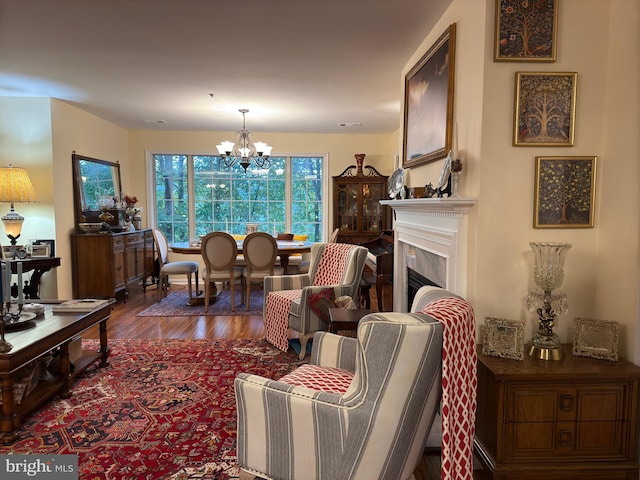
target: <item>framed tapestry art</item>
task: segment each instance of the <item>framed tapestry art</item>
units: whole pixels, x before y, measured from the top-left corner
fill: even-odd
[[[536,157],[534,201],[534,228],[590,228],[594,226],[595,197],[596,163],[597,157],[565,156],[567,157]]]
[[[543,72],[516,72],[515,81],[515,96],[513,146],[574,146],[574,140],[577,78],[577,73]]]
[[[446,157],[452,146],[455,40],[456,24],[452,24],[448,28],[413,68],[405,76],[403,159],[403,166],[407,168]]]
[[[496,0],[495,48],[494,61],[537,62],[552,62],[556,60],[556,46],[558,7],[559,0],[534,0],[526,1]]]

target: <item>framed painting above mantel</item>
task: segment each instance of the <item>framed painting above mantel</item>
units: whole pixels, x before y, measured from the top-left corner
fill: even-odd
[[[405,78],[404,109],[403,167],[408,168],[446,157],[452,146],[454,78],[456,24],[454,22],[446,30],[408,73]]]

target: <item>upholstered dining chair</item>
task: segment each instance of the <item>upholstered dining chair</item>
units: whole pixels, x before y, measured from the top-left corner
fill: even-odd
[[[235,380],[237,415],[237,457],[242,480],[260,477],[287,480],[306,479],[331,480],[410,479],[424,451],[425,442],[440,406],[443,413],[442,479],[472,480],[476,374],[475,321],[471,305],[463,299],[443,289],[427,286],[417,292],[411,313],[388,312],[368,314],[359,322],[356,339],[318,331],[314,336],[310,363],[301,366],[278,380],[267,379],[253,374],[240,373]]]
[[[202,240],[201,249],[205,267],[202,274],[205,285],[205,313],[208,313],[211,293],[211,286],[218,282],[229,285],[231,297],[231,310],[235,312],[235,286],[236,282],[242,282],[242,268],[236,266],[237,248],[237,242],[230,234],[220,231],[208,233]],[[241,299],[243,294],[241,287]]]
[[[245,292],[245,302],[246,310],[250,310],[251,285],[256,283],[263,284],[266,276],[283,275],[284,271],[282,267],[275,265],[277,257],[278,248],[277,243],[273,236],[264,232],[255,232],[248,235],[243,242],[243,253],[246,265],[243,271],[243,281]]]
[[[314,332],[327,329],[327,323],[320,308],[314,308],[325,296],[328,301],[345,295],[353,298],[358,305],[358,289],[368,249],[357,245],[337,243],[314,243],[311,247],[311,270],[305,274],[278,276],[267,276],[264,280],[265,302],[263,311],[264,315],[267,341],[284,351],[288,350],[288,328],[298,332],[300,339],[300,360],[306,355],[306,345]]]
[[[189,302],[191,303],[193,299],[192,286],[192,277],[195,273],[196,293],[198,289],[198,272],[199,266],[197,262],[189,261],[183,261],[169,262],[168,253],[169,255],[169,246],[164,233],[155,227],[152,231],[158,255],[159,267],[159,278],[158,276],[159,295],[161,298],[167,295],[169,284],[169,276],[174,275],[187,274]]]

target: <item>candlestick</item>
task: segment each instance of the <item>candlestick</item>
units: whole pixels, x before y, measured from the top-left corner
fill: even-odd
[[[11,302],[11,275],[12,277],[11,268],[11,260],[7,260],[5,263],[5,285],[6,287],[4,293],[4,302],[8,304]]]
[[[225,220],[225,232],[228,233],[229,233],[228,224],[228,220]]]
[[[458,131],[457,122],[455,122],[454,125],[454,137],[453,142],[454,140],[453,149],[453,160],[455,160],[459,158],[458,145]]]
[[[23,271],[22,262],[18,261],[17,265],[18,287],[18,305],[20,306],[24,304],[23,281]]]

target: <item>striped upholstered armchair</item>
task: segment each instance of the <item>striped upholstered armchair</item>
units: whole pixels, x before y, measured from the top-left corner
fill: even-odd
[[[344,296],[351,296],[358,305],[358,290],[368,249],[357,245],[337,243],[314,243],[311,247],[311,256],[309,272],[305,274],[276,276],[269,276],[264,278],[264,315],[266,331],[266,339],[275,346],[286,352],[288,348],[288,332],[290,328],[299,333],[301,346],[300,359],[304,359],[308,340],[317,331],[327,329],[326,319],[322,318],[321,308],[313,308],[315,300],[325,294],[334,299]]]
[[[249,374],[240,374],[235,381],[238,422],[237,454],[242,479],[261,477],[273,479],[342,479],[409,479],[420,458],[439,403],[441,390],[440,374],[441,370],[442,328],[439,322],[424,314],[383,313],[367,315],[359,323],[357,339],[321,332],[315,334],[312,349],[311,363],[300,367],[277,382]]]
[[[470,304],[447,291],[433,287],[422,287],[416,295],[411,313],[386,312],[369,314],[360,321],[356,338],[343,337],[326,332],[317,332],[314,336],[310,363],[302,366],[277,381],[246,373],[239,374],[235,381],[237,416],[237,456],[241,479],[263,478],[285,480],[364,480],[379,479],[400,480],[411,479],[421,457],[439,405],[442,410],[442,478],[449,480],[472,480],[472,451],[475,417],[475,322]]]

